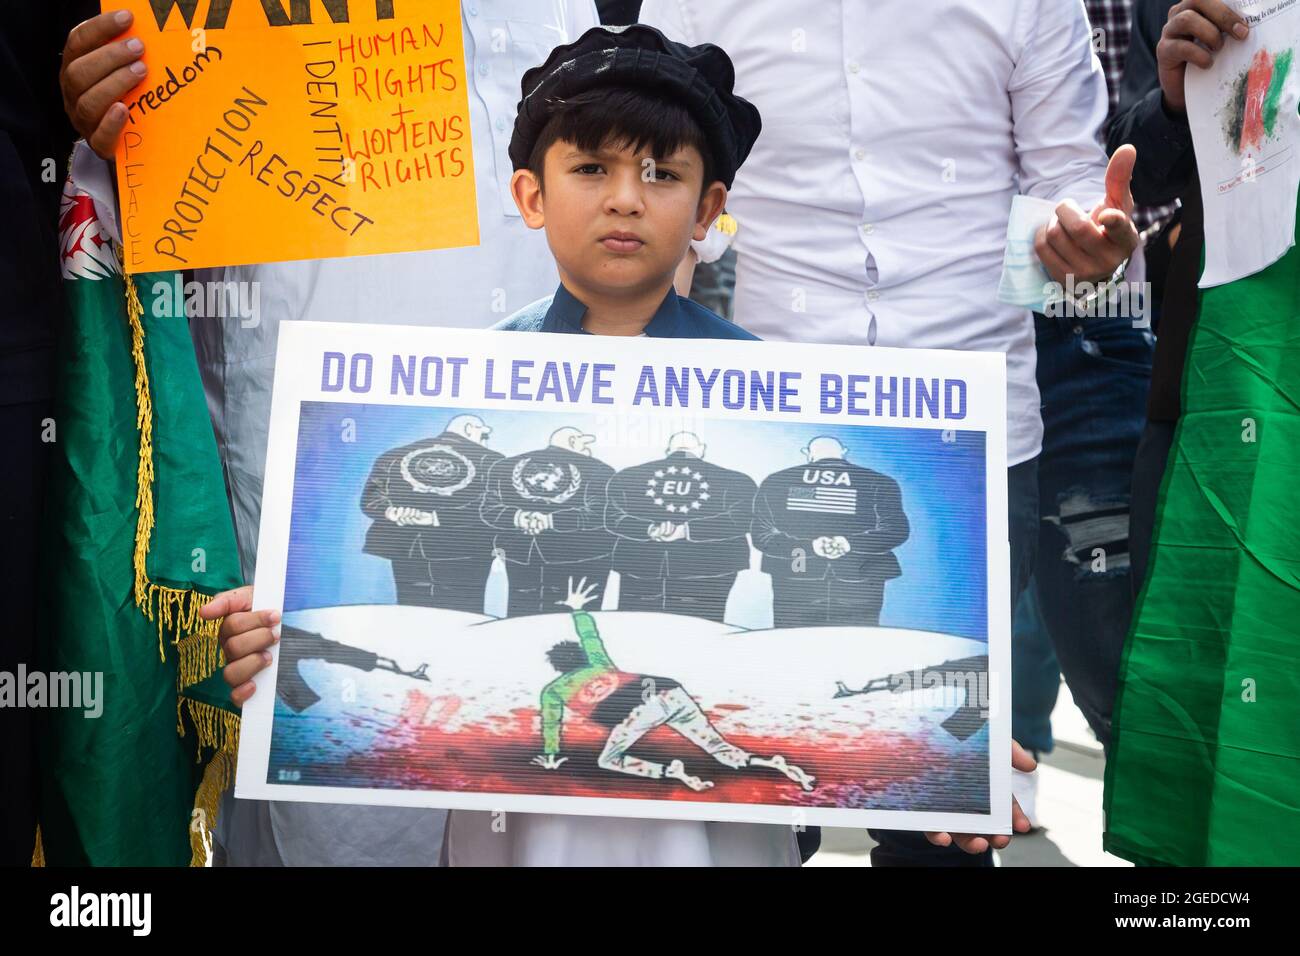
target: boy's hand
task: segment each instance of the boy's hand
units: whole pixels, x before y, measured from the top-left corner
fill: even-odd
[[[1011,836],[1003,834],[989,836],[974,834],[952,834],[945,832],[926,832],[925,836],[929,842],[937,846],[946,847],[954,843],[964,851],[971,854],[981,854],[990,847],[996,849],[1005,848],[1011,842]],[[1036,761],[1013,739],[1012,744],[1012,768],[1028,773],[1036,769]],[[1030,821],[1012,797],[1012,815],[1013,831],[1017,833],[1027,833],[1031,828]]]
[[[81,23],[70,32],[63,53],[59,80],[65,111],[73,126],[99,157],[113,159],[118,139],[127,121],[128,109],[120,100],[143,80],[147,70],[141,58],[145,49],[140,39],[116,40],[132,23],[132,13],[123,10],[106,12]]]
[[[256,691],[251,678],[271,663],[272,656],[268,648],[279,641],[280,612],[276,610],[252,611],[252,586],[246,586],[217,595],[198,612],[203,620],[223,619],[218,637],[228,663],[222,672],[224,680],[232,687],[231,701],[241,707]]]

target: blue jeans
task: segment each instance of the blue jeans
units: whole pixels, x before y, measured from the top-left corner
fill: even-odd
[[[1054,746],[1050,717],[1059,695],[1060,669],[1040,608],[1036,580],[1032,579],[1013,611],[1011,654],[1012,684],[1012,737],[1027,749],[1042,753],[1050,752]]]
[[[1039,510],[1038,459],[1031,459],[1008,469],[1008,509],[1011,570],[1011,607],[1015,608],[1020,597],[1027,589],[1033,569],[1038,542]],[[921,832],[871,829],[869,833],[879,844],[871,850],[871,866],[941,866],[945,867],[992,866],[992,850],[977,855],[967,854],[956,846],[938,847],[930,844]]]
[[[1109,747],[1112,709],[1115,700],[1120,659],[1133,608],[1130,574],[1129,533],[1130,493],[1137,446],[1144,427],[1154,341],[1148,330],[1134,328],[1130,318],[1073,319],[1036,316],[1038,381],[1043,403],[1044,439],[1038,472],[1042,519],[1034,574],[1041,628],[1028,628],[1012,650],[1026,658],[1023,675],[1013,660],[1013,669],[1024,682],[1013,684],[1013,713],[1019,713],[1029,741],[1044,734],[1050,746],[1050,709],[1055,700],[1056,677],[1043,668],[1033,669],[1028,663],[1048,655],[1047,638],[1074,699],[1103,746]],[[1035,635],[1040,646],[1030,647]]]

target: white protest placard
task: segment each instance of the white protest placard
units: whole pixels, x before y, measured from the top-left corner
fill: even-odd
[[[255,588],[255,607],[284,608],[282,637],[244,712],[236,796],[250,798],[646,817],[1010,833],[1010,637],[1004,355],[728,341],[632,338],[293,322],[280,329]]]
[[[1199,286],[1206,289],[1257,273],[1281,258],[1294,244],[1297,192],[1300,183],[1300,162],[1295,152],[1300,143],[1300,116],[1296,116],[1300,90],[1295,53],[1300,40],[1300,0],[1238,0],[1233,5],[1249,23],[1250,31],[1245,41],[1227,37],[1209,69],[1188,66],[1185,78],[1185,94],[1204,206],[1205,263]]]

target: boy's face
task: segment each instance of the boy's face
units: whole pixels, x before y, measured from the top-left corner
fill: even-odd
[[[697,148],[686,145],[670,156],[654,159],[645,147],[640,151],[607,147],[595,153],[584,152],[571,143],[557,141],[546,151],[543,170],[544,195],[535,175],[527,170],[517,170],[512,181],[513,196],[528,227],[544,228],[562,279],[575,293],[590,292],[615,296],[629,296],[667,286],[693,238],[702,239],[725,203],[726,188],[716,181],[701,193],[703,160]]]

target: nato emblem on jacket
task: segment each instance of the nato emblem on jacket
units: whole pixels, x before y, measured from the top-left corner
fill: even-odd
[[[476,415],[463,415],[453,418],[441,434],[392,449],[376,459],[362,495],[361,510],[374,521],[368,530],[363,551],[392,561],[398,603],[449,608],[481,613],[485,586],[491,565],[491,532],[483,526],[479,513],[489,469],[504,456],[484,446],[492,430]]]

